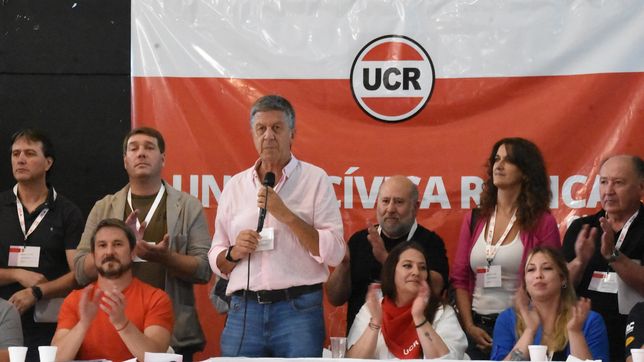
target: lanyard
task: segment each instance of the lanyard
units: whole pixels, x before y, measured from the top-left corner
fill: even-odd
[[[156,197],[147,214],[144,220],[146,227],[148,226],[152,218],[162,199],[165,189],[163,185],[162,185],[159,190]],[[127,200],[130,207],[133,212],[135,210],[132,203],[132,198],[131,187],[128,191]],[[136,221],[136,229],[139,231],[141,224],[137,216]]]
[[[409,231],[406,241],[410,241],[413,237],[418,225],[416,220],[414,220],[414,222]],[[380,235],[382,231],[382,227],[379,225],[377,230],[379,235]]]
[[[486,240],[486,259],[489,266],[492,263],[500,247],[512,228],[516,220],[516,215],[517,209],[515,209],[511,218],[505,230],[496,244],[492,244],[495,225],[497,209],[495,205],[495,210],[493,215],[492,215],[488,226],[488,230]]]
[[[32,233],[33,233],[49,211],[48,207],[43,208],[43,209],[39,214],[31,225],[29,229],[30,230],[26,230],[26,226],[23,205],[20,200],[18,196],[18,184],[16,184],[13,189],[14,194],[16,197],[16,205],[18,217],[22,232],[24,236],[24,240],[25,242]],[[54,202],[56,199],[57,195],[56,191],[52,187]]]
[[[622,244],[631,225],[639,213],[638,209],[627,221],[624,225],[621,231],[615,246],[615,248],[619,250]]]

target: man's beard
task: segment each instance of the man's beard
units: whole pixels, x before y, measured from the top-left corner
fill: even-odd
[[[112,256],[108,256],[103,260],[99,266],[97,266],[97,270],[98,274],[107,279],[116,279],[123,275],[126,272],[131,269],[132,263],[130,262],[126,264],[122,264],[119,260]],[[117,268],[105,269],[103,266],[108,262],[118,263],[119,266]]]
[[[385,235],[393,239],[396,239],[401,237],[404,235],[408,234],[413,224],[413,220],[411,223],[407,222],[402,222],[399,220],[395,225],[391,225],[391,223],[382,222],[380,225]]]

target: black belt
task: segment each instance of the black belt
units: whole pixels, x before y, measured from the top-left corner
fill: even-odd
[[[473,311],[472,310],[472,315],[474,324],[480,326],[489,326],[493,327],[497,318],[499,314],[498,313],[485,315],[483,314],[479,314]]]
[[[260,304],[269,304],[288,300],[296,298],[301,295],[321,290],[323,285],[320,282],[319,284],[311,285],[296,286],[284,289],[255,291],[239,290],[233,292],[233,295],[238,296],[245,296],[251,300],[255,300]]]

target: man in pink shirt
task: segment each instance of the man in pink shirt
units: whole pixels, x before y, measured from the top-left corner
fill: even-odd
[[[252,167],[234,176],[226,185],[219,202],[212,245],[209,255],[210,264],[215,273],[230,280],[226,292],[232,298],[225,327],[221,337],[222,356],[271,357],[320,357],[325,333],[322,303],[322,284],[329,277],[328,266],[337,266],[341,261],[345,252],[341,215],[335,193],[326,173],[320,168],[297,159],[290,151],[295,133],[295,115],[291,104],[283,97],[271,95],[258,98],[251,110],[251,133],[259,158]],[[275,187],[265,186],[261,183],[269,172],[275,174]],[[266,209],[266,217],[262,228],[258,223],[259,209]]]

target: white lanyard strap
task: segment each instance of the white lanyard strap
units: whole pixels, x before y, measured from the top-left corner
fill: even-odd
[[[33,222],[28,230],[26,230],[26,226],[23,205],[20,200],[18,196],[18,185],[16,184],[13,189],[14,194],[16,197],[16,203],[17,213],[22,232],[24,236],[24,241],[26,241],[31,234],[35,231],[38,226],[42,221],[49,210],[49,207],[45,207],[39,214]],[[53,198],[55,202],[57,195],[56,191],[52,187],[53,193]]]
[[[148,226],[162,199],[165,189],[163,185],[161,185],[156,197],[146,216],[144,220],[146,227]],[[131,187],[128,191],[127,200],[130,207],[133,212],[135,210],[132,203],[132,198]],[[136,230],[140,229],[141,224],[137,216],[136,221]]]
[[[415,219],[414,222],[411,227],[408,235],[406,241],[410,241],[412,239],[415,232],[418,226],[417,222]],[[379,235],[381,235],[382,229],[383,228],[379,225],[377,230]]]
[[[497,208],[495,205],[495,210],[493,215],[491,216],[488,228],[486,239],[486,259],[489,266],[494,259],[500,247],[503,243],[513,226],[516,220],[516,215],[517,209],[515,209],[511,218],[505,230],[496,244],[492,245],[496,218]]]
[[[627,221],[624,225],[621,231],[616,243],[615,248],[619,250],[622,244],[631,225],[639,214],[639,210],[637,210]]]

